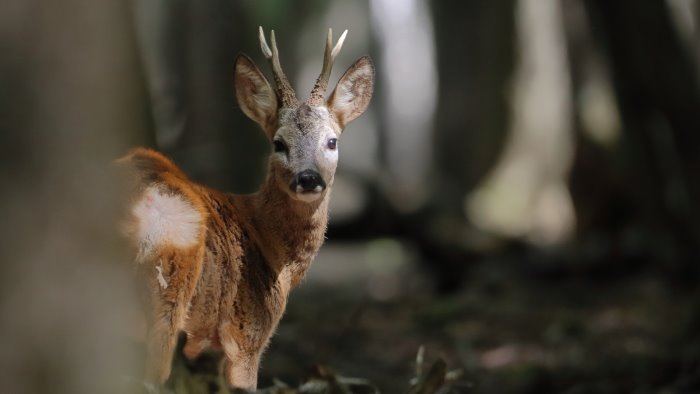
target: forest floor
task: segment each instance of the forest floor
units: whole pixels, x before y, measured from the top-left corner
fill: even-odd
[[[449,369],[463,370],[461,392],[495,393],[598,392],[602,393],[661,392],[700,392],[700,344],[697,333],[689,332],[698,326],[699,289],[679,289],[649,270],[612,278],[597,278],[589,275],[545,276],[518,267],[519,262],[508,259],[480,262],[470,269],[463,288],[452,295],[441,296],[434,293],[419,264],[409,263],[382,269],[372,262],[372,246],[359,251],[356,245],[330,245],[319,256],[306,282],[291,296],[287,312],[264,360],[261,375],[263,386],[274,377],[293,384],[308,374],[313,363],[329,366],[342,375],[366,378],[386,393],[405,393],[414,374],[415,355],[420,346],[424,346],[426,361],[443,357]],[[389,254],[387,261],[398,258]]]
[[[436,295],[416,258],[392,241],[379,241],[379,244],[329,244],[324,247],[303,284],[291,295],[286,313],[263,359],[259,387],[271,386],[277,379],[295,387],[309,377],[315,365],[321,365],[342,376],[366,379],[383,393],[406,393],[415,374],[416,354],[422,345],[426,366],[438,359],[444,360],[453,377],[460,376],[444,393],[700,393],[700,289],[675,287],[647,268],[627,275],[601,279],[588,275],[544,276],[521,267],[521,262],[511,258],[492,259],[472,264],[460,290],[448,295]]]

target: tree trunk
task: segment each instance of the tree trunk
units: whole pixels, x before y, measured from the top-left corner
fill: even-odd
[[[108,393],[118,391],[120,381],[133,363],[122,340],[130,298],[126,283],[126,272],[129,266],[116,236],[119,188],[110,171],[112,161],[148,132],[145,91],[131,24],[131,10],[126,2],[68,0],[60,2],[35,0],[20,2],[5,2],[0,7],[3,55],[0,61],[0,103],[6,111],[0,126],[0,181],[3,185],[0,228],[0,314],[4,317],[0,329],[0,345],[4,352],[0,365],[0,391],[8,393]]]
[[[432,2],[436,31],[439,83],[439,97],[434,134],[435,175],[437,183],[433,197],[440,209],[459,218],[464,219],[464,198],[493,166],[504,146],[509,120],[504,114],[509,114],[509,84],[515,61],[515,41],[514,0],[496,2],[490,1],[475,1],[455,3]]]
[[[626,180],[634,186],[634,193],[656,244],[662,244],[671,231],[671,250],[650,250],[655,257],[674,271],[692,268],[696,263],[689,263],[699,257],[700,234],[697,223],[700,219],[700,138],[700,91],[693,61],[682,45],[672,23],[666,3],[660,0],[640,2],[612,2],[601,0],[589,0],[585,2],[593,33],[605,50],[613,79],[630,158],[625,172]]]

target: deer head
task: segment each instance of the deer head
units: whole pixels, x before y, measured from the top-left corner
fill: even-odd
[[[271,143],[273,151],[269,160],[269,179],[295,200],[308,203],[319,200],[333,183],[338,157],[338,140],[345,126],[364,112],[368,105],[373,92],[374,76],[373,64],[368,56],[360,57],[341,77],[329,99],[324,98],[333,63],[342,46],[347,30],[341,36],[336,45],[332,46],[332,30],[329,28],[322,70],[307,100],[303,104],[299,102],[280,65],[274,30],[270,34],[271,49],[267,43],[261,26],[259,38],[263,54],[271,63],[276,89],[272,88],[263,74],[248,56],[242,54],[236,59],[235,74],[236,96],[242,111],[251,119],[260,125]]]

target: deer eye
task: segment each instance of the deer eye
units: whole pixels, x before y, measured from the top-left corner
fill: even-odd
[[[337,139],[335,138],[330,138],[327,143],[327,147],[332,150],[335,150],[337,147]]]
[[[287,147],[285,143],[281,140],[274,140],[273,143],[274,152],[285,152],[287,151]]]

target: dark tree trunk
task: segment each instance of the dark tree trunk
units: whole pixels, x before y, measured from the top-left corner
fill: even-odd
[[[699,256],[698,251],[700,240],[697,223],[700,218],[700,124],[700,93],[696,69],[690,54],[686,52],[672,23],[666,3],[660,0],[637,2],[612,2],[601,0],[589,0],[585,2],[594,36],[601,43],[608,58],[622,119],[629,158],[625,173],[626,181],[633,185],[634,194],[653,237],[653,242],[662,244],[670,231],[675,252],[652,250],[654,257],[669,265],[672,270],[692,268],[696,263],[689,263]]]
[[[482,179],[493,166],[504,146],[510,120],[504,115],[509,113],[509,86],[515,60],[515,37],[514,0],[504,1],[475,1],[454,3],[442,2],[432,2],[435,22],[437,48],[439,83],[439,99],[436,117],[434,144],[435,154],[435,175],[439,183],[433,196],[440,208],[460,218],[464,217],[463,203],[465,195]]]

